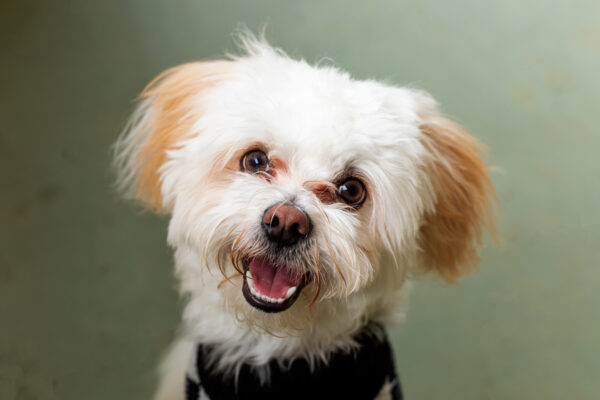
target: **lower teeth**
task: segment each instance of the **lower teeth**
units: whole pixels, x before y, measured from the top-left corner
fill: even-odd
[[[297,286],[290,287],[286,293],[284,297],[278,298],[272,298],[266,295],[261,294],[260,292],[253,287],[253,283],[249,282],[248,281],[248,285],[252,294],[253,295],[258,298],[271,303],[281,303],[286,300],[290,298],[297,290]],[[246,279],[249,281],[253,280],[253,276],[248,269],[245,274]]]
[[[272,298],[268,296],[264,295],[260,293],[255,289],[254,288],[252,284],[249,284],[249,287],[252,294],[256,297],[268,302],[273,303],[281,303],[286,300],[290,298],[295,292],[297,288],[298,287],[290,287],[287,292],[285,296],[281,298]]]

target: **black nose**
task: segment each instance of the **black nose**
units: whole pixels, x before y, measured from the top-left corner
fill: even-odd
[[[282,246],[286,246],[294,244],[309,234],[311,229],[309,218],[302,210],[294,206],[288,205],[277,204],[267,209],[263,217],[263,227],[270,241],[276,242]]]

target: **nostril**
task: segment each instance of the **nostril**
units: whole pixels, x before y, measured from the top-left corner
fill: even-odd
[[[309,232],[309,223],[307,219],[304,219],[299,222],[295,224],[295,232],[297,232],[299,236],[306,236]]]
[[[269,224],[270,227],[277,227],[279,224],[279,218],[277,216],[273,216]]]
[[[290,227],[290,232],[295,236],[301,236],[300,229],[300,225],[297,223],[293,223]]]

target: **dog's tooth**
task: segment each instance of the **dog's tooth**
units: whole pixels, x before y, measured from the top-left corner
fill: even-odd
[[[267,295],[263,294],[259,291],[250,283],[248,286],[252,295],[257,298],[270,303],[278,304],[282,303],[293,295],[298,287],[290,287],[287,292],[285,296],[280,298],[274,298]],[[251,275],[248,270],[245,274],[250,275],[250,279],[252,279]]]
[[[248,269],[245,274],[247,279],[252,280],[253,278],[251,273]]]
[[[298,287],[294,286],[289,288],[284,298],[285,299],[287,299],[291,297],[295,292],[297,288]]]

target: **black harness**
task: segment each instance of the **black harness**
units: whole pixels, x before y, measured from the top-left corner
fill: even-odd
[[[195,363],[196,377],[186,376],[186,400],[196,400],[207,397],[211,400],[256,399],[266,400],[277,399],[346,399],[369,400],[374,399],[386,383],[390,385],[391,399],[402,400],[401,386],[396,374],[392,350],[383,329],[376,325],[370,325],[354,338],[359,345],[354,351],[339,351],[330,355],[327,362],[317,361],[315,366],[311,369],[306,359],[295,359],[290,362],[271,361],[268,366],[270,370],[270,378],[266,384],[261,382],[253,366],[245,363],[241,366],[237,378],[231,374],[225,374],[213,371],[209,362],[212,346],[198,345]],[[374,330],[382,331],[375,335]]]

